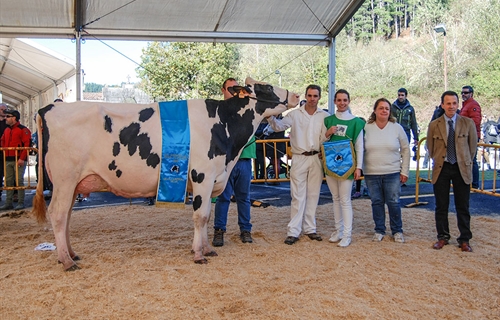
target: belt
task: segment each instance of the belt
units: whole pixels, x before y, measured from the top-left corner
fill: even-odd
[[[315,155],[319,153],[319,151],[306,151],[308,152],[303,152],[302,155],[309,156]]]

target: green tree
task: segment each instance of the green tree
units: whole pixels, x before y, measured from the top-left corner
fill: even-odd
[[[102,92],[103,85],[102,84],[92,83],[85,83],[84,92]]]
[[[234,77],[239,56],[238,46],[234,44],[188,43],[151,42],[143,51],[141,67],[136,70],[142,81],[142,87],[149,95],[156,99],[162,97],[169,100],[212,97],[220,94],[221,83],[228,77]]]

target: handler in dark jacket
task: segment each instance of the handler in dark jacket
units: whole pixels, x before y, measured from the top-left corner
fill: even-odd
[[[30,147],[31,141],[31,133],[29,129],[19,123],[20,113],[14,109],[5,109],[6,124],[8,125],[1,138],[1,147]],[[5,150],[6,160],[6,170],[5,174],[6,186],[15,186],[16,172],[17,176],[18,186],[24,186],[24,175],[26,167],[28,163],[28,154],[27,150],[18,151],[14,150]],[[13,204],[13,198],[14,190],[8,190],[5,206],[0,207],[0,210],[4,210],[11,209],[20,210],[25,208],[24,204],[25,190],[18,190],[18,204],[14,209]]]

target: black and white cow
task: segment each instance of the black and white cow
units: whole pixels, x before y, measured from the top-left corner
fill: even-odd
[[[72,208],[77,194],[87,194],[105,189],[124,197],[150,197],[156,195],[158,185],[162,137],[158,107],[157,103],[147,105],[133,104],[118,104],[95,102],[75,102],[47,106],[39,110],[38,129],[42,134],[39,146],[47,172],[53,184],[53,194],[48,210],[55,236],[58,258],[65,270],[79,269],[75,261],[80,259],[70,245],[69,226]],[[207,263],[205,256],[217,256],[208,242],[207,227],[211,209],[211,197],[219,195],[224,189],[229,175],[244,146],[255,132],[264,117],[280,114],[288,108],[296,106],[299,101],[298,95],[279,88],[247,78],[245,87],[234,87],[238,94],[229,100],[187,100],[190,125],[191,149],[189,162],[188,189],[193,195],[194,237],[192,247],[195,263]],[[46,205],[42,195],[43,187],[39,183],[32,210],[40,223],[46,221]],[[44,173],[39,165],[40,176]]]

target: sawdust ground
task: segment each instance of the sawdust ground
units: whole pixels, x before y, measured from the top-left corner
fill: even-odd
[[[454,240],[440,251],[431,249],[435,236],[433,212],[423,208],[402,209],[406,243],[398,245],[387,235],[381,243],[372,242],[373,224],[369,199],[353,200],[354,216],[353,243],[345,249],[326,241],[333,229],[333,216],[331,204],[319,206],[317,211],[318,231],[325,238],[321,243],[304,237],[292,247],[283,243],[289,218],[289,207],[252,208],[254,244],[244,244],[239,241],[235,204],[231,205],[225,245],[217,250],[219,257],[210,257],[207,265],[194,265],[190,251],[193,233],[192,212],[188,206],[185,210],[168,210],[140,205],[112,207],[74,211],[71,222],[73,247],[82,259],[79,263],[82,269],[75,272],[63,272],[55,252],[42,252],[33,250],[41,242],[55,242],[50,225],[37,225],[33,218],[26,215],[0,218],[0,303],[2,319],[279,319],[500,319],[500,216],[472,216],[473,253],[461,253]],[[450,215],[453,237],[457,236],[455,216]],[[209,227],[210,240],[214,231]]]

